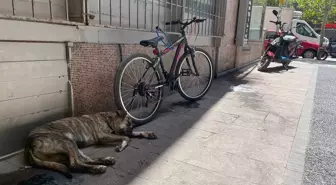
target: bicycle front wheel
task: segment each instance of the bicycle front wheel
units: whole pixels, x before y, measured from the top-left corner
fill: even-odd
[[[152,120],[156,112],[159,108],[161,104],[163,93],[163,88],[159,84],[161,81],[161,76],[158,70],[152,67],[152,61],[150,57],[146,55],[142,54],[136,54],[129,57],[126,61],[122,62],[117,71],[114,84],[114,90],[115,100],[118,108],[125,111],[135,122],[137,124],[143,124]]]
[[[175,75],[179,78],[177,80],[178,90],[179,94],[185,99],[191,101],[195,101],[200,99],[207,93],[211,86],[213,78],[213,67],[210,55],[205,51],[196,47],[195,52],[195,59],[194,57],[196,67],[199,74],[200,75],[196,75],[195,69],[190,54],[184,54],[180,59],[177,66]]]

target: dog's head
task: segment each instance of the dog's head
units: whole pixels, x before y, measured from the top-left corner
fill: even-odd
[[[123,111],[119,110],[115,111],[117,112],[107,112],[107,121],[109,125],[109,126],[114,132],[127,135],[131,133],[133,130],[133,122],[132,118]]]

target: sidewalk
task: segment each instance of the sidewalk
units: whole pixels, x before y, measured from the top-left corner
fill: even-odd
[[[314,74],[314,65],[294,62],[291,69],[286,72],[280,66],[265,73],[258,72],[253,66],[243,72],[216,79],[211,89],[204,99],[196,103],[187,103],[177,93],[164,101],[157,119],[147,125],[141,126],[138,130],[147,130],[154,131],[160,139],[151,141],[145,140],[133,139],[129,146],[124,152],[116,154],[113,147],[103,148],[88,148],[83,151],[95,157],[104,156],[117,156],[117,163],[113,168],[109,168],[106,174],[98,176],[92,176],[84,174],[77,174],[73,180],[69,181],[60,176],[56,173],[48,172],[55,184],[97,184],[101,185],[105,184],[160,185],[208,185],[293,185],[301,183],[304,161],[305,146],[308,140],[309,117],[312,105],[308,103],[312,96],[311,87],[314,82],[310,80]],[[4,162],[0,162],[0,172],[9,171],[22,165],[22,156],[19,155]],[[45,171],[39,170],[31,174],[48,173]]]

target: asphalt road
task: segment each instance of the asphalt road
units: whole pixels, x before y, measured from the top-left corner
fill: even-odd
[[[306,153],[305,169],[303,179],[303,185],[336,185],[336,68],[332,67],[320,67],[319,66],[314,99],[314,106],[311,124],[310,142],[309,142]]]

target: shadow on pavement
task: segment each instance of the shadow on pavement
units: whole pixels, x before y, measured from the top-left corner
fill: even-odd
[[[286,72],[286,69],[282,66],[278,66],[274,67],[270,67],[268,68],[261,72],[268,73],[281,73]],[[288,66],[288,70],[294,69],[297,67],[292,66]]]
[[[140,126],[135,130],[145,130],[154,131],[160,139],[155,140],[133,139],[125,151],[118,153],[114,152],[114,147],[94,148],[84,149],[83,152],[93,157],[115,156],[117,161],[116,165],[108,169],[106,173],[101,175],[77,174],[73,174],[74,178],[70,180],[55,172],[36,169],[28,169],[0,175],[0,184],[12,185],[16,184],[21,185],[40,185],[44,184],[51,185],[101,185],[105,184],[118,185],[125,185],[135,181],[138,177],[142,177],[142,174],[146,169],[150,169],[152,165],[156,163],[158,158],[165,158],[165,151],[175,145],[183,147],[180,142],[182,136],[186,134],[208,110],[229,92],[233,91],[232,86],[247,84],[249,81],[243,79],[257,67],[255,65],[242,71],[227,75],[214,80],[212,87],[205,97],[201,100],[196,102],[190,102],[186,101],[177,93],[165,99],[155,120],[145,125]],[[237,73],[243,73],[243,75],[238,77]]]

